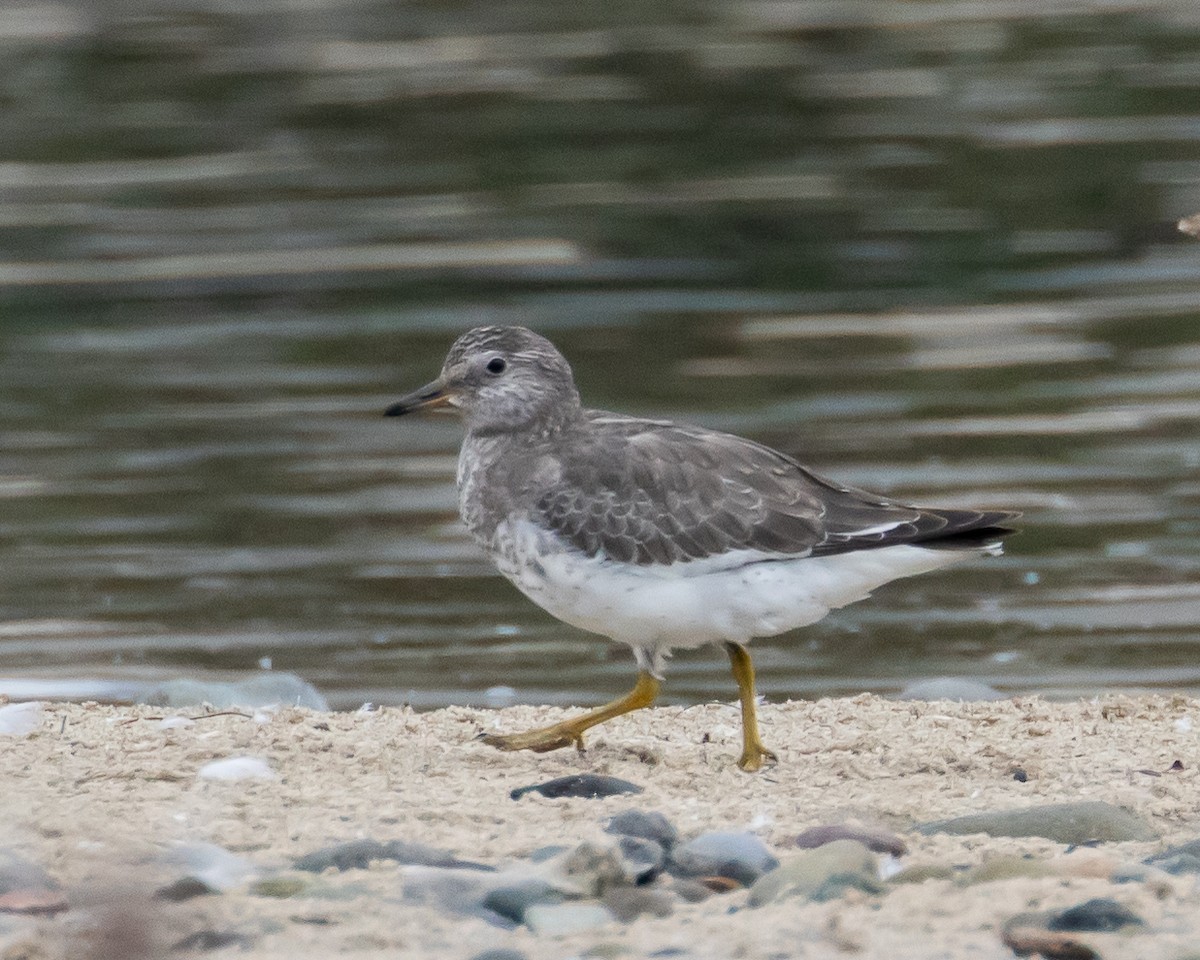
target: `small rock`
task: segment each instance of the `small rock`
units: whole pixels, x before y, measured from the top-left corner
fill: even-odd
[[[199,896],[210,895],[220,892],[211,887],[199,878],[191,876],[185,876],[166,886],[158,889],[153,895],[154,899],[163,900],[170,902],[184,902]]]
[[[473,956],[470,960],[527,960],[526,955],[516,950],[501,948],[485,950]]]
[[[603,905],[609,909],[618,920],[628,923],[645,914],[660,918],[672,915],[674,908],[674,899],[666,891],[649,889],[638,887],[627,887],[610,890],[603,898]]]
[[[591,930],[612,923],[615,919],[612,913],[602,905],[586,903],[567,903],[555,905],[540,904],[530,907],[525,914],[526,925],[537,934],[549,936],[559,936]]]
[[[500,915],[484,906],[485,899],[492,890],[507,886],[515,886],[522,882],[525,875],[488,873],[473,870],[418,866],[404,866],[401,872],[403,899],[406,903],[426,905],[449,911],[477,916],[495,923]]]
[[[748,832],[713,832],[701,835],[677,847],[671,855],[669,867],[671,873],[680,877],[720,876],[732,879],[745,886],[751,885],[760,877],[779,866],[779,862],[756,835]]]
[[[189,935],[181,939],[172,945],[172,950],[210,951],[236,945],[243,949],[250,947],[253,942],[251,938],[243,934],[225,931],[207,930],[201,930]]]
[[[259,758],[244,756],[239,756],[210,762],[202,766],[198,772],[198,776],[205,779],[225,781],[258,780],[274,780],[276,775],[267,762]]]
[[[57,890],[59,886],[46,871],[33,862],[24,858],[8,849],[0,848],[0,893],[6,893],[15,890],[42,889]]]
[[[1001,855],[990,858],[959,877],[959,883],[964,886],[970,886],[1013,879],[1033,879],[1056,875],[1054,869],[1042,861],[1011,855]]]
[[[34,732],[41,727],[43,720],[43,704],[38,701],[23,702],[7,704],[0,707],[0,736],[22,737]]]
[[[187,876],[199,881],[214,891],[225,892],[256,877],[258,869],[251,861],[214,844],[198,843],[173,849],[164,857],[168,863],[183,868]]]
[[[531,862],[536,863],[546,862],[566,852],[569,848],[566,845],[556,844],[537,848],[529,854],[527,859]]]
[[[750,890],[748,905],[756,907],[786,898],[799,897],[818,902],[823,902],[841,896],[847,888],[855,888],[871,893],[883,893],[884,887],[879,878],[877,864],[873,855],[864,845],[854,840],[844,838],[787,859],[777,869],[758,880]]]
[[[1172,875],[1195,874],[1200,872],[1200,856],[1189,853],[1180,853],[1172,856],[1154,860],[1152,865],[1163,871]]]
[[[484,864],[459,859],[452,853],[420,844],[397,840],[384,843],[371,839],[362,839],[347,842],[320,849],[296,859],[293,865],[298,869],[318,873],[330,867],[343,871],[354,869],[367,869],[372,860],[390,860],[401,864],[440,867],[450,869],[472,869],[491,872],[494,868]]]
[[[523,923],[527,909],[538,904],[559,904],[565,899],[565,894],[547,881],[534,877],[526,877],[490,890],[484,897],[482,903],[485,908],[515,923]]]
[[[656,812],[645,812],[634,808],[615,815],[609,819],[605,827],[606,832],[650,840],[656,843],[664,850],[668,852],[674,847],[678,838],[677,830],[663,814]]]
[[[598,843],[584,842],[554,861],[550,861],[547,878],[561,890],[572,895],[586,897],[598,897],[613,888],[632,885],[636,880],[636,875],[626,861],[618,845],[605,846]]]
[[[889,832],[878,828],[860,827],[841,824],[818,826],[806,830],[796,837],[795,844],[800,849],[813,849],[840,839],[857,840],[873,852],[884,853],[899,857],[907,853],[907,847],[903,840]]]
[[[1192,873],[1200,873],[1200,840],[1195,840],[1187,843],[1171,847],[1146,859],[1145,864],[1152,865],[1170,874],[1177,875]]]
[[[663,870],[666,859],[666,853],[660,845],[652,840],[631,836],[620,836],[619,841],[619,849],[637,884],[645,884],[654,880]]]
[[[587,773],[561,777],[539,784],[513,789],[510,793],[511,798],[516,800],[533,791],[547,798],[569,797],[580,798],[594,798],[625,794],[641,793],[643,788],[626,780],[609,776]]]
[[[59,890],[37,887],[13,889],[0,894],[0,913],[36,915],[52,915],[66,910],[70,907],[66,896]]]
[[[968,678],[956,677],[940,677],[915,681],[909,684],[897,694],[897,699],[931,701],[944,700],[966,702],[995,701],[1005,699],[1005,695],[988,684]]]
[[[1015,810],[988,812],[922,824],[915,829],[924,834],[945,833],[957,835],[981,833],[996,837],[1041,837],[1065,844],[1081,844],[1093,841],[1152,840],[1156,834],[1143,820],[1122,808],[1100,801],[1085,802],[1043,805]]]
[[[675,878],[670,889],[683,900],[690,903],[701,902],[708,899],[713,895],[714,891],[704,884],[701,880],[688,878]]]
[[[288,899],[301,893],[309,888],[309,881],[304,878],[293,876],[281,875],[262,879],[251,887],[251,892],[258,896],[280,899]]]
[[[1108,932],[1115,931],[1131,925],[1144,926],[1144,921],[1126,907],[1111,898],[1095,898],[1051,916],[1046,927],[1052,931],[1075,932],[1079,931]]]
[[[1048,931],[1039,927],[1005,924],[1001,934],[1002,943],[1020,957],[1040,957],[1046,960],[1100,960],[1099,954],[1088,945],[1064,933]]]

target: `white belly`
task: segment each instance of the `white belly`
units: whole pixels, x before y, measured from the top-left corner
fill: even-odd
[[[724,641],[746,643],[756,637],[773,636],[820,620],[831,610],[864,598],[874,589],[894,579],[930,571],[976,555],[978,551],[935,550],[905,545],[812,558],[781,559],[751,551],[667,566],[635,566],[554,550],[544,534],[525,521],[503,523],[496,536],[506,549],[493,557],[502,573],[528,597],[559,620],[626,644],[657,662],[673,648],[688,648]]]

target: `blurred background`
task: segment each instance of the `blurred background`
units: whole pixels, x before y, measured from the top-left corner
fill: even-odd
[[[556,623],[499,579],[457,526],[453,478],[459,433],[453,422],[384,421],[388,403],[434,376],[453,337],[477,323],[525,323],[552,337],[573,363],[588,404],[743,432],[789,452],[828,476],[916,502],[1023,509],[1025,531],[1003,557],[896,584],[800,633],[755,644],[762,693],[774,699],[899,690],[922,677],[965,676],[1010,692],[1072,695],[1166,687],[1200,694],[1200,244],[1173,224],[1200,209],[1200,6],[1193,0],[1044,0],[1025,2],[757,0],[474,0],[7,0],[0,20],[0,695],[139,698],[172,677],[214,682],[297,674],[338,708],[380,703],[594,703],[628,687],[635,669],[628,651]],[[712,648],[679,655],[668,679],[666,702],[735,698],[724,655]]]

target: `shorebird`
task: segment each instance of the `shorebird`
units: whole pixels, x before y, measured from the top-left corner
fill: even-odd
[[[482,736],[485,743],[503,750],[548,751],[573,745],[582,750],[585,730],[655,702],[671,650],[723,644],[739,690],[743,739],[739,768],[752,773],[778,760],[760,739],[750,642],[816,622],[832,610],[864,598],[886,582],[937,569],[970,557],[998,553],[1015,512],[919,508],[826,480],[783,453],[742,437],[674,422],[631,417],[583,407],[569,363],[549,340],[521,326],[473,328],[453,342],[438,378],[387,408],[388,417],[435,410],[457,413],[466,426],[457,471],[461,518],[500,572],[530,599],[561,621],[630,646],[639,674],[629,694],[569,720],[521,733]]]

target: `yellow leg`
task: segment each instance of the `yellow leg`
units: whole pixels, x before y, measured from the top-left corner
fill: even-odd
[[[485,735],[480,738],[484,743],[505,751],[511,751],[528,749],[537,752],[546,752],[575,744],[578,749],[583,750],[583,733],[588,729],[607,720],[650,705],[655,701],[661,685],[659,680],[647,672],[639,672],[637,681],[633,689],[624,696],[575,718],[546,727],[509,735]]]
[[[737,643],[727,642],[725,646],[730,659],[733,675],[738,684],[742,716],[743,738],[743,751],[738,763],[739,768],[746,772],[757,772],[765,765],[773,765],[779,758],[762,744],[758,727],[756,711],[755,677],[752,660],[746,648]]]

